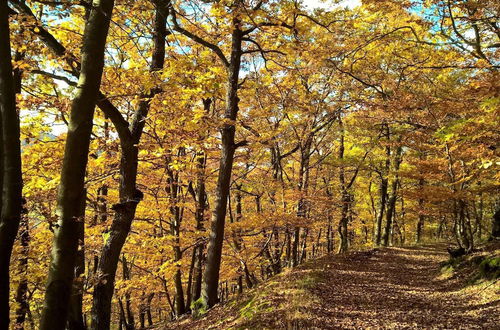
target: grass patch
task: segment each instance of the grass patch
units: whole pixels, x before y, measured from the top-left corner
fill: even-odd
[[[316,270],[312,270],[297,280],[297,287],[304,290],[310,290],[318,286],[322,283],[324,279],[324,275],[322,271]]]
[[[498,257],[488,257],[481,261],[479,265],[479,272],[480,276],[486,279],[491,280],[495,280],[499,278],[500,278],[500,257],[496,256]]]
[[[255,299],[251,299],[244,307],[240,309],[240,316],[248,320],[252,320],[256,315],[269,312],[273,310],[266,301],[258,301]]]

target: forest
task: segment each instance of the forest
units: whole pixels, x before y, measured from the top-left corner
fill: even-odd
[[[450,246],[450,254],[471,255],[483,244],[500,240],[500,2],[491,0],[101,0],[0,0],[0,210],[0,329],[159,329],[172,327],[178,320],[201,317],[215,307],[247,293],[308,263],[335,255],[346,260],[363,251],[383,251],[438,242]],[[494,300],[500,301],[499,286]]]

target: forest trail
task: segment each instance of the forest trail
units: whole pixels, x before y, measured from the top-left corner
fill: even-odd
[[[294,329],[312,328],[329,329],[403,328],[476,329],[498,329],[498,317],[500,310],[500,287],[498,282],[479,289],[490,293],[486,300],[477,289],[464,289],[463,281],[456,279],[446,279],[441,275],[439,263],[448,259],[445,244],[414,247],[378,249],[366,252],[356,252],[343,255],[327,256],[307,263],[288,273],[277,276],[233,302],[213,309],[202,320],[178,322],[175,327],[214,329],[236,328],[241,329],[283,328]]]
[[[326,276],[331,280],[322,283],[314,289],[321,298],[322,304],[315,312],[318,326],[325,325],[325,328],[366,328],[371,327],[382,328],[490,328],[499,327],[498,319],[500,304],[499,300],[484,304],[474,300],[469,294],[462,292],[460,283],[440,278],[439,263],[448,259],[444,244],[411,248],[390,248],[355,254],[354,258],[347,256],[322,260],[326,269]]]

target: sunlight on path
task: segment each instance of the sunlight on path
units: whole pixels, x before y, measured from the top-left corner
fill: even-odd
[[[484,305],[478,304],[472,299],[463,299],[457,292],[458,288],[454,288],[452,282],[439,279],[439,263],[448,257],[443,246],[426,246],[415,248],[393,248],[358,254],[354,257],[348,256],[323,260],[326,267],[329,280],[322,283],[317,289],[317,295],[321,297],[322,305],[315,312],[314,325],[323,328],[364,328],[368,327],[399,328],[495,328],[491,315],[499,315],[499,302]]]

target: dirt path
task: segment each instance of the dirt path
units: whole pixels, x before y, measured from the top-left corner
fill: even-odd
[[[323,303],[313,312],[317,317],[313,326],[324,328],[394,328],[485,329],[500,329],[500,303],[498,299],[488,304],[482,304],[473,296],[459,292],[460,284],[449,280],[439,279],[439,262],[446,260],[447,256],[444,246],[435,245],[426,247],[381,249],[372,252],[322,259],[319,267],[326,269],[325,276],[331,280],[322,281],[320,285],[313,289]]]
[[[445,279],[440,276],[439,263],[447,260],[446,245],[430,245],[410,248],[392,248],[330,256],[310,261],[295,269],[276,276],[227,304],[216,307],[200,320],[183,319],[166,327],[172,329],[216,329],[500,329],[500,284],[487,288],[491,295],[486,299],[480,299],[476,292],[463,290],[463,281]]]

